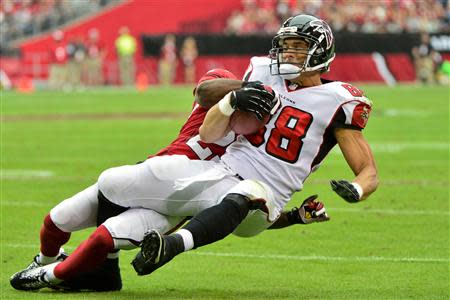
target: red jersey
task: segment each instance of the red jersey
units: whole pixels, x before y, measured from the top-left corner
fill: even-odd
[[[169,145],[157,153],[156,156],[167,155],[185,155],[191,159],[196,159],[207,160],[216,159],[223,155],[228,145],[234,141],[236,136],[232,131],[223,138],[215,143],[206,143],[201,141],[199,135],[199,129],[202,124],[208,110],[207,108],[201,107],[198,103],[194,102],[192,111],[186,122],[182,127],[177,138]],[[224,78],[237,79],[235,75],[228,71],[223,69],[214,69],[209,71],[199,80],[198,85],[204,81],[219,78]]]

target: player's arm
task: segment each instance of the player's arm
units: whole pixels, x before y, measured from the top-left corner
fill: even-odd
[[[356,176],[351,183],[345,180],[332,180],[331,185],[334,191],[348,202],[354,203],[365,199],[376,190],[378,183],[377,169],[374,157],[369,145],[363,136],[361,131],[352,129],[342,128],[336,128],[334,133],[338,144],[348,164]]]
[[[241,88],[243,84],[243,81],[234,79],[220,78],[216,79],[204,81],[198,85],[195,91],[195,101],[205,108],[210,108],[216,104],[220,100],[228,93],[231,91],[236,90]]]
[[[227,134],[231,130],[229,125],[230,117],[234,110],[230,104],[230,99],[231,93],[227,93],[219,102],[209,109],[202,124],[199,129],[200,139],[204,142],[209,143],[213,143],[219,140]]]
[[[299,208],[295,207],[288,211],[283,211],[279,218],[267,229],[279,229],[298,224],[310,224],[316,222],[322,222],[330,220],[327,214],[324,206],[322,202],[316,200],[319,195],[313,195],[304,200]]]
[[[279,99],[272,90],[263,86],[259,83],[256,83],[257,86],[253,86],[253,83],[248,83],[245,87],[232,91],[227,94],[216,104],[212,108],[208,110],[202,125],[199,129],[199,133],[201,140],[207,143],[214,143],[226,135],[230,130],[229,121],[230,123],[230,117],[234,111],[239,110],[253,113],[258,119],[262,120],[264,115],[268,115],[274,112],[280,104]],[[263,87],[260,90],[259,86]]]

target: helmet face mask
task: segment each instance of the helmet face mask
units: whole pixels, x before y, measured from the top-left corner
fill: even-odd
[[[272,48],[269,54],[271,61],[270,67],[272,75],[281,75],[287,79],[292,79],[299,76],[300,73],[318,71],[321,73],[327,72],[331,63],[335,57],[334,50],[334,39],[330,27],[324,21],[312,16],[306,15],[299,15],[291,18],[284,22],[277,34],[272,41]]]

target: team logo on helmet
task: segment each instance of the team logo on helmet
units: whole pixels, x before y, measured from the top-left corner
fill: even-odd
[[[316,31],[324,35],[326,43],[326,47],[327,51],[332,45],[333,40],[333,36],[332,31],[328,24],[324,21],[319,19],[318,20],[314,20],[310,22],[310,26],[314,28],[313,31]]]

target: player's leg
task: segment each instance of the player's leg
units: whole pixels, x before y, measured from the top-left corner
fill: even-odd
[[[108,254],[114,250],[119,249],[128,250],[138,247],[147,231],[151,229],[155,229],[162,232],[167,232],[178,225],[185,217],[168,217],[151,210],[139,208],[134,209],[130,209],[119,215],[108,219],[91,235],[87,241],[83,242],[66,260],[55,267],[54,276],[61,280],[68,280],[78,275],[98,269],[106,259]]]
[[[62,251],[62,247],[69,239],[72,232],[96,225],[97,206],[98,204],[97,196],[98,190],[97,183],[63,201],[53,208],[50,212],[44,219],[43,224],[40,230],[40,253],[34,258],[32,263],[26,269],[49,264],[58,260],[64,259],[66,255]]]
[[[98,180],[100,192],[110,201],[121,206],[130,207],[142,207],[157,211],[162,214],[174,216],[181,216],[194,215],[201,211],[218,203],[226,192],[228,190],[239,182],[238,178],[222,164],[210,161],[190,160],[185,156],[174,155],[170,156],[156,157],[149,159],[141,164],[125,166],[109,169],[102,173]]]
[[[106,291],[120,290],[122,286],[121,281],[118,260],[107,259],[109,253],[116,249],[134,249],[139,245],[145,233],[150,229],[154,228],[160,231],[169,233],[179,227],[184,221],[185,217],[168,217],[147,209],[137,208],[127,210],[119,215],[108,219],[85,241],[63,262],[55,265],[46,266],[27,273],[18,274],[11,280],[11,284],[17,289],[38,289],[47,286],[54,286],[74,290],[83,290]],[[32,276],[37,275],[42,276],[43,282]]]
[[[230,192],[224,198],[222,202],[201,212],[192,218],[179,232],[166,236],[161,236],[161,234],[153,230],[146,235],[142,244],[141,253],[137,255],[133,266],[144,264],[147,269],[153,271],[166,263],[181,252],[206,245],[222,239],[234,231],[242,221],[248,214],[250,210],[261,209],[267,213],[269,226],[279,215],[279,211],[274,205],[274,198],[271,189],[266,185],[260,182],[255,181],[245,180],[230,190]],[[139,275],[139,270],[135,268]]]

